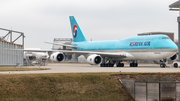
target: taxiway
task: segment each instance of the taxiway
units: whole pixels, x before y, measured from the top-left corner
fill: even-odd
[[[169,65],[165,68],[160,68],[158,64],[139,64],[139,66],[137,67],[129,67],[129,64],[125,64],[125,67],[100,67],[97,65],[93,65],[78,63],[55,63],[53,64],[51,63],[46,66],[36,66],[26,67],[29,68],[50,68],[50,70],[46,70],[30,71],[6,71],[0,72],[2,74],[18,74],[35,73],[85,73],[102,72],[141,72],[145,73],[144,72],[148,73],[149,72],[153,73],[164,72],[180,72],[180,68],[175,68],[170,66],[172,65]]]

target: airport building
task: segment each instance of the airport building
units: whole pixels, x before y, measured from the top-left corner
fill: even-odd
[[[57,43],[62,44],[71,45],[71,44],[73,40],[72,38],[54,38],[53,43]],[[55,50],[72,50],[72,48],[64,46],[57,45],[53,45],[52,49]],[[64,54],[66,55],[66,59],[64,60],[71,60],[72,56],[73,55]]]
[[[25,52],[21,51],[7,50],[8,49],[24,49],[24,33],[16,31],[0,28],[0,31],[3,32],[9,32],[5,35],[0,37],[0,66],[22,66],[23,64],[23,59],[24,55],[23,53]],[[15,43],[20,39],[23,39],[19,41],[22,43],[19,44]],[[15,33],[17,37],[13,37],[13,36]]]
[[[78,62],[83,63],[87,62],[86,58],[84,56],[77,54],[68,54],[70,55],[66,54],[65,53],[66,57],[65,62]],[[71,44],[73,41],[73,39],[71,38],[54,38],[53,43],[57,43],[71,45]],[[53,45],[52,49],[55,50],[72,50],[72,48],[64,46],[57,45]]]
[[[71,45],[71,44],[73,40],[72,38],[54,38],[53,43],[57,43],[64,44]],[[71,48],[63,46],[57,45],[53,45],[52,49],[55,50],[73,50]]]

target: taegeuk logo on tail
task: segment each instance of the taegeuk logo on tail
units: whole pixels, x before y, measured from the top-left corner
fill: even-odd
[[[73,28],[73,37],[76,38],[77,37],[78,29],[77,25],[74,25]]]

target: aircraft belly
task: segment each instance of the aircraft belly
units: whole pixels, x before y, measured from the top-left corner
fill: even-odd
[[[156,60],[165,58],[173,56],[173,55],[177,53],[174,52],[145,52],[141,53],[129,53],[133,55],[135,60]]]
[[[177,51],[169,50],[151,50],[147,51],[149,50],[144,51],[143,49],[143,52],[141,52],[135,51],[137,52],[133,51],[131,51],[125,52],[130,54],[133,56],[128,56],[124,58],[121,58],[115,57],[110,60],[118,60],[122,61],[135,60],[157,60],[173,56],[175,54],[176,54]]]

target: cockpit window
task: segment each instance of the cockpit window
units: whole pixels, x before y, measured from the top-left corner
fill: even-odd
[[[162,37],[162,39],[171,39],[168,37]]]

